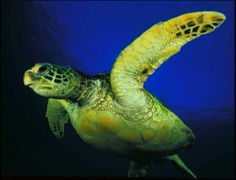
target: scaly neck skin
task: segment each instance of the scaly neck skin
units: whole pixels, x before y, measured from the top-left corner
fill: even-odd
[[[74,87],[72,89],[70,94],[70,98],[71,100],[79,102],[81,105],[89,103],[91,98],[98,88],[99,84],[99,80],[85,75],[81,73],[78,73],[78,77],[76,79],[74,83]]]

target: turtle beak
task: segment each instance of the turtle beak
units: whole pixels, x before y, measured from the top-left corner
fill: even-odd
[[[23,81],[25,86],[28,86],[32,84],[36,78],[33,71],[31,70],[27,70],[24,74]]]

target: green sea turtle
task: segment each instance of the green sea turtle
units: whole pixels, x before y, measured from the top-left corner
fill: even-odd
[[[106,73],[97,75],[92,77],[84,74],[72,68],[63,66],[46,63],[40,63],[25,72],[24,77],[24,84],[34,90],[37,94],[49,98],[47,108],[46,116],[48,119],[50,128],[55,136],[60,139],[64,136],[64,126],[70,121],[75,130],[84,141],[98,149],[106,151],[127,158],[131,161],[130,168],[128,172],[128,176],[133,177],[146,176],[148,167],[150,161],[160,162],[158,160],[168,159],[172,160],[187,173],[196,178],[192,172],[181,160],[177,153],[182,150],[190,146],[194,143],[195,138],[191,130],[181,121],[179,117],[172,112],[162,104],[151,94],[143,87],[145,81],[159,66],[173,55],[180,51],[181,47],[191,40],[213,31],[225,20],[225,16],[219,12],[207,11],[184,14],[164,22],[156,24],[146,31],[121,52],[116,61],[110,74]]]

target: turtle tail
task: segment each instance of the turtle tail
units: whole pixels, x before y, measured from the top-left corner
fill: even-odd
[[[190,175],[195,179],[197,179],[196,175],[187,167],[177,154],[174,155],[166,157],[168,158],[166,159],[172,160],[176,163],[179,168],[180,168],[185,172]]]

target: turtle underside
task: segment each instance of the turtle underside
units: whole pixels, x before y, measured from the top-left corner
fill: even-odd
[[[99,149],[110,152],[132,159],[152,159],[164,157],[173,154],[179,150],[188,147],[194,143],[194,136],[191,130],[173,113],[165,107],[154,97],[150,93],[146,92],[151,102],[152,100],[154,105],[145,107],[141,109],[136,109],[122,106],[117,103],[116,102],[110,86],[109,76],[105,74],[102,75],[99,75],[95,81],[99,82],[97,86],[96,95],[92,96],[90,100],[91,102],[81,106],[77,101],[63,100],[54,100],[67,107],[67,111],[65,111],[69,116],[72,124],[76,131],[85,142]]]

